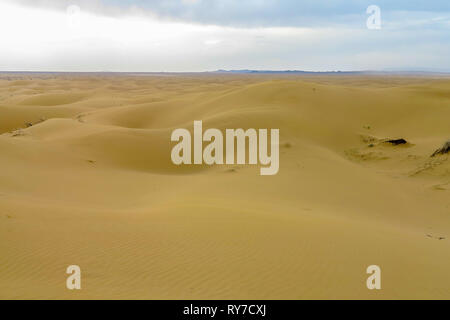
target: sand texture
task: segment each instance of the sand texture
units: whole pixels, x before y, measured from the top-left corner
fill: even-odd
[[[450,139],[450,80],[446,78],[357,76],[325,77],[226,75],[4,75],[0,75],[0,299],[341,299],[345,298],[368,299],[450,299],[450,156],[447,152],[430,157]],[[202,120],[204,128],[280,128],[280,172],[274,176],[260,176],[258,166],[175,166],[171,161],[171,132],[177,128],[192,129],[194,120]],[[82,271],[82,291],[66,290],[66,267],[79,264]],[[382,291],[368,291],[366,267],[379,264],[382,271]],[[404,139],[406,143],[389,143],[393,139]]]

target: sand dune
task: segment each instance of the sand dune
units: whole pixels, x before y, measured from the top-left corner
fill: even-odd
[[[337,299],[450,298],[450,163],[448,154],[430,156],[450,138],[450,83],[449,79],[345,76],[312,77],[266,75],[88,76],[53,75],[49,76],[7,76],[0,79],[0,298],[66,299],[305,299],[314,298]],[[260,176],[258,167],[245,165],[223,166],[175,166],[170,159],[172,130],[179,127],[192,130],[193,120],[202,120],[204,128],[280,128],[280,172],[275,176]],[[74,263],[82,268],[82,291],[70,291],[65,288],[66,268]],[[366,287],[366,267],[374,263],[382,268],[382,291],[369,291]],[[407,143],[395,145],[389,139],[405,139]]]

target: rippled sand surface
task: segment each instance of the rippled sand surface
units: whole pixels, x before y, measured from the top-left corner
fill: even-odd
[[[120,75],[2,74],[0,78],[0,299],[333,299],[450,298],[450,163],[448,154],[429,157],[450,138],[450,79],[352,76],[321,77],[226,75]],[[274,176],[260,176],[258,166],[174,166],[171,161],[171,132],[178,127],[192,130],[193,120],[202,120],[204,128],[280,128],[280,172]],[[66,290],[66,267],[79,264],[82,271],[82,291]],[[382,272],[382,291],[369,291],[366,287],[368,265],[380,265]],[[398,145],[387,143],[388,139],[404,139],[407,143]]]

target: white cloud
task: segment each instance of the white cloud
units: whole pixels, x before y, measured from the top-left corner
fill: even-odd
[[[165,21],[140,15],[99,15],[72,7],[68,10],[55,11],[47,8],[31,7],[1,2],[0,7],[0,32],[2,47],[0,51],[0,70],[58,71],[200,71],[222,69],[291,69],[314,70],[356,70],[400,68],[404,62],[409,67],[417,66],[450,69],[449,54],[449,45],[442,42],[440,33],[422,32],[429,40],[417,48],[419,32],[408,33],[389,30],[372,31],[362,28],[345,28],[317,27],[313,28],[285,27],[245,28],[204,25]]]

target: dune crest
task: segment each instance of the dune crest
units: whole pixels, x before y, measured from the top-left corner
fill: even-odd
[[[426,298],[450,298],[450,257],[448,253],[450,234],[450,163],[448,153],[429,157],[450,138],[448,123],[450,115],[450,79],[351,76],[211,75],[144,76],[117,75],[103,76],[46,76],[0,81],[0,299],[96,299],[183,299]],[[171,134],[177,127],[191,130],[194,120],[202,120],[204,129],[263,128],[280,130],[280,172],[273,176],[259,176],[259,167],[244,164],[177,166],[171,162]],[[66,267],[79,264],[83,275],[83,289],[76,293],[65,289]],[[366,289],[366,267],[378,264],[383,272],[383,290],[374,293]]]

